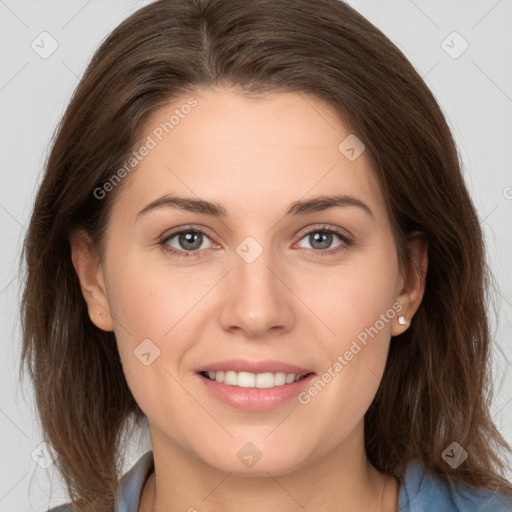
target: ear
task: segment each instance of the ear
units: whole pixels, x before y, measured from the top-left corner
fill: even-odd
[[[395,300],[402,305],[402,309],[398,312],[397,317],[392,326],[391,335],[394,336],[401,334],[408,328],[414,315],[420,306],[424,294],[428,264],[428,244],[425,234],[420,232],[416,231],[410,235],[407,243],[410,251],[410,258],[406,266],[401,273],[401,287]],[[400,324],[398,320],[399,316],[403,316],[405,320],[405,324]]]
[[[105,331],[112,331],[114,326],[112,320],[109,302],[101,265],[99,259],[91,241],[90,237],[84,230],[77,230],[70,234],[69,242],[70,240],[72,262],[80,282],[82,293],[88,306],[88,310],[91,321],[99,328]]]

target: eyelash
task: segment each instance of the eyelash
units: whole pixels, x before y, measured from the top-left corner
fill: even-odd
[[[337,235],[343,243],[335,248],[322,250],[308,249],[306,248],[305,250],[312,253],[315,257],[325,257],[339,252],[345,250],[353,244],[353,239],[344,233],[330,226],[315,226],[314,228],[304,233],[301,237],[299,241],[305,238],[312,233],[331,233]],[[167,252],[181,258],[194,258],[199,257],[204,250],[182,251],[168,246],[168,242],[177,235],[184,233],[198,233],[210,238],[205,232],[199,229],[191,227],[186,227],[166,235],[161,238],[158,243]]]

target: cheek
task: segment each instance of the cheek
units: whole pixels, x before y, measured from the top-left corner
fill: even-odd
[[[379,301],[374,296],[372,301],[364,300],[362,309],[357,307],[358,302],[353,303],[352,316],[344,323],[341,318],[335,325],[337,336],[323,339],[319,348],[325,363],[314,382],[298,398],[308,412],[308,416],[315,418],[316,424],[321,425],[324,437],[334,442],[341,442],[360,423],[373,400],[380,384],[385,366],[388,350],[393,309],[390,313],[388,322],[381,320],[380,315],[390,310],[388,301]],[[350,306],[345,306],[345,312],[349,312]]]
[[[117,259],[116,251],[112,251],[109,268],[109,300],[113,316],[118,324],[117,328],[122,336],[128,331],[133,341],[149,338],[161,340],[169,335],[173,328],[193,305],[193,300],[197,300],[201,290],[196,287],[200,284],[194,281],[194,273],[189,270],[187,275],[166,266],[164,258],[157,264],[151,264],[155,260],[142,251],[137,252],[127,249],[121,259]],[[122,261],[122,264],[116,264],[115,261]]]
[[[118,348],[127,378],[135,378],[144,369],[149,370],[144,364],[150,362],[152,367],[161,360],[166,351],[165,343],[171,338],[173,325],[178,323],[183,305],[179,290],[173,283],[167,281],[161,269],[143,264],[140,258],[125,245],[121,251],[122,244],[114,241],[107,259],[108,293],[110,306]]]
[[[394,300],[394,293],[398,272],[396,255],[392,247],[387,251],[383,248],[379,251],[368,251],[369,256],[365,258],[354,259],[354,265],[348,265],[331,274],[328,281],[328,292],[323,295],[317,293],[315,298],[324,319],[334,333],[327,344],[328,352],[333,356],[350,349],[351,341],[357,339],[364,343],[366,334],[371,330],[372,335],[371,339],[385,339],[389,338],[392,321],[395,313],[392,307]],[[378,256],[385,253],[385,257]]]
[[[331,331],[330,335],[319,338],[318,350],[324,357],[324,367],[313,389],[308,390],[304,401],[322,395],[328,410],[335,411],[338,416],[360,418],[370,404],[379,386],[385,366],[389,346],[392,323],[396,321],[396,312],[392,307],[394,300],[394,288],[398,270],[395,254],[391,247],[386,258],[365,259],[361,264],[351,266],[334,273],[330,280],[327,297],[322,298],[318,295],[317,310],[324,323],[328,325]]]
[[[143,371],[146,387],[157,386],[155,368],[166,369],[174,374],[177,370],[183,356],[194,342],[201,327],[201,316],[205,316],[203,309],[207,301],[202,300],[215,285],[220,277],[205,270],[197,271],[184,267],[180,268],[167,266],[164,260],[158,264],[149,264],[151,258],[125,250],[122,260],[118,260],[116,252],[112,251],[110,262],[123,261],[122,265],[110,264],[108,276],[109,300],[115,323],[115,332],[119,351],[127,378],[137,379]],[[153,361],[150,368],[145,367],[143,363]]]

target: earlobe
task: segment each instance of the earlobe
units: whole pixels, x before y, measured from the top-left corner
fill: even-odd
[[[428,263],[428,242],[424,233],[418,232],[414,232],[409,237],[408,244],[410,252],[410,257],[407,268],[403,269],[402,275],[403,283],[402,288],[396,300],[402,307],[391,329],[391,336],[399,335],[409,328],[413,318],[420,305],[424,295]]]
[[[70,241],[72,262],[79,280],[83,296],[88,306],[89,317],[94,324],[99,328],[105,331],[113,331],[113,325],[107,293],[102,268],[89,236],[84,230],[77,230],[70,234],[69,241]]]

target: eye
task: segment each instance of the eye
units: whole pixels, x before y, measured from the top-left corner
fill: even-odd
[[[186,227],[166,235],[158,242],[164,250],[179,257],[187,258],[200,257],[203,251],[209,249],[209,243],[217,247],[211,240],[202,230],[190,227]],[[309,243],[309,247],[305,247],[299,246],[316,256],[328,256],[347,249],[353,242],[352,238],[341,231],[330,226],[316,226],[305,233],[304,233],[299,242],[303,240]],[[337,238],[338,244],[332,247]]]
[[[349,236],[337,229],[329,226],[317,226],[305,233],[301,240],[306,240],[310,246],[305,249],[309,249],[319,256],[330,255],[347,249],[353,242]],[[338,239],[339,243],[333,247],[331,245]]]
[[[184,257],[186,258],[199,256],[201,251],[208,248],[207,240],[211,242],[210,238],[203,232],[201,230],[189,228],[185,228],[164,236],[158,243],[167,251],[180,257]]]

